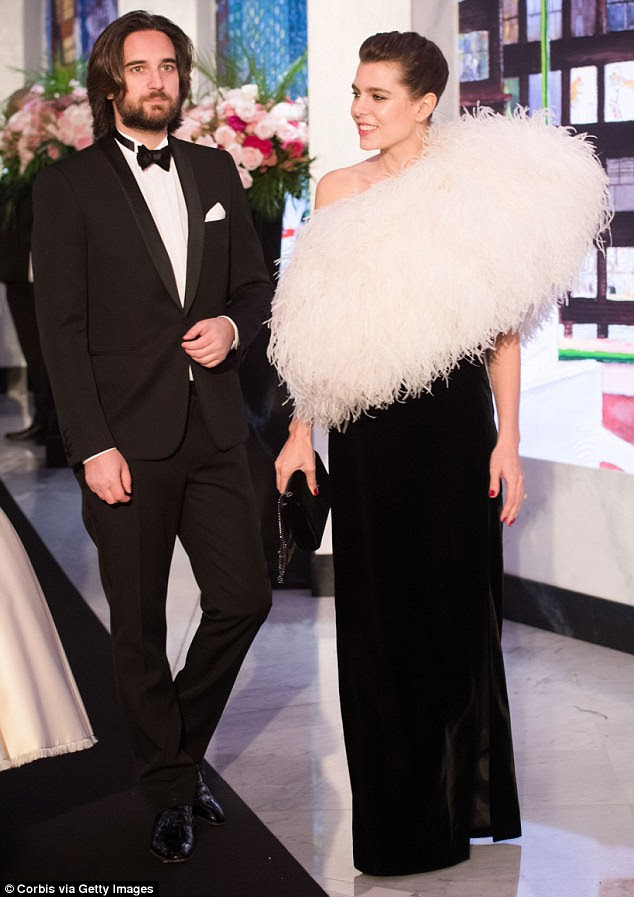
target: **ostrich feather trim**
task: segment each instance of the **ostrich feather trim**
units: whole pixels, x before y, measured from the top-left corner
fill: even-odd
[[[269,356],[294,399],[296,416],[326,428],[337,427],[367,411],[427,391],[435,378],[446,377],[462,358],[482,357],[501,333],[516,331],[528,339],[573,286],[582,261],[611,219],[608,179],[587,136],[548,124],[545,114],[528,115],[523,109],[509,119],[484,108],[455,122],[433,127],[422,157],[400,174],[316,211],[299,238],[290,263],[281,276],[273,305]]]

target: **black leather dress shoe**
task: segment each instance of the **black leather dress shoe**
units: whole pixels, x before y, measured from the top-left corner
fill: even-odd
[[[152,853],[166,863],[170,862],[174,863],[188,860],[192,854],[195,846],[194,823],[192,805],[180,805],[168,808],[159,813],[156,817],[153,825],[150,848]]]
[[[5,434],[5,438],[11,441],[23,441],[34,440],[41,441],[44,437],[46,427],[35,420],[26,428],[19,431],[8,432]]]
[[[195,815],[214,825],[219,825],[225,823],[225,815],[219,803],[213,795],[204,781],[200,770],[198,770],[195,788],[193,810]]]

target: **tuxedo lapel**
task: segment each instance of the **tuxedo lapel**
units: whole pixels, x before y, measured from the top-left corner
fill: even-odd
[[[127,162],[113,137],[105,137],[100,142],[100,146],[113,166],[121,182],[127,200],[135,220],[154,264],[169,294],[178,307],[182,307],[179,297],[173,269],[170,259],[150,211],[146,203],[136,180]],[[187,200],[188,210],[190,221],[190,241],[191,239],[191,214],[189,210],[189,200]],[[189,292],[189,249],[188,251],[188,294]]]
[[[184,305],[185,311],[189,310],[197,291],[202,266],[204,239],[204,217],[197,184],[191,162],[181,142],[170,138],[169,144],[172,150],[173,159],[176,165],[188,212],[188,241],[186,287]]]

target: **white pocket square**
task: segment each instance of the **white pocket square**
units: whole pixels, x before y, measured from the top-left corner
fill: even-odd
[[[205,217],[205,222],[215,221],[224,219],[226,216],[226,212],[224,208],[220,202],[218,202],[210,208]]]

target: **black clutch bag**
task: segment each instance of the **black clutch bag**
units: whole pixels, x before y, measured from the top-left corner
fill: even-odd
[[[316,477],[319,490],[319,495],[313,495],[308,486],[304,472],[300,470],[295,471],[289,479],[285,492],[281,493],[278,500],[278,523],[279,537],[277,582],[283,584],[287,565],[291,558],[296,546],[305,551],[315,551],[320,546],[330,507],[330,494],[328,473],[319,455],[315,451]]]

